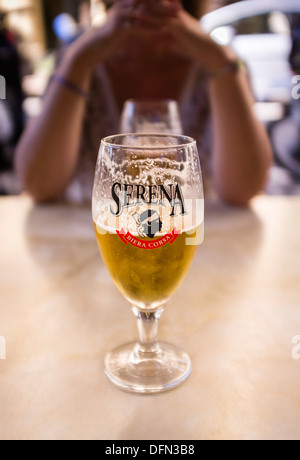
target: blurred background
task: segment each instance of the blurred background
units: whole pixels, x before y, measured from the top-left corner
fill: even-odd
[[[211,0],[210,12],[202,19],[202,26],[219,43],[231,45],[248,66],[254,94],[257,102],[255,108],[257,115],[267,128],[274,149],[274,163],[266,193],[273,194],[300,195],[300,0],[254,0],[232,1]],[[71,42],[88,26],[92,23],[100,24],[105,18],[105,11],[102,0],[0,0],[0,75],[4,76],[6,81],[6,92],[0,91],[0,195],[12,195],[20,193],[20,188],[13,170],[13,163],[15,147],[26,124],[40,112],[42,97],[55,65],[56,53],[60,47]]]

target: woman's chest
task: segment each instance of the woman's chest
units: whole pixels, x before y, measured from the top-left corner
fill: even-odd
[[[115,99],[118,106],[121,110],[125,101],[132,98],[143,99],[162,99],[166,98],[170,99],[179,100],[181,97],[185,88],[188,76],[189,66],[180,64],[171,68],[161,67],[148,68],[146,67],[123,69],[119,69],[116,67],[106,67]]]

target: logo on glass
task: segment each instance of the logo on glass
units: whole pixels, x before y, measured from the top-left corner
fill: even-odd
[[[118,235],[125,244],[130,244],[141,249],[157,249],[174,242],[181,232],[176,230],[174,225],[171,231],[167,219],[173,218],[177,215],[182,216],[187,214],[182,191],[178,183],[172,183],[167,186],[161,185],[149,185],[149,186],[129,184],[122,184],[117,182],[112,185],[112,197],[115,204],[111,206],[110,211],[113,216],[118,217],[123,214],[124,209],[135,208],[133,213],[128,212],[132,222],[131,231],[125,231],[123,227],[117,233]],[[167,227],[169,231],[165,231]],[[179,214],[177,209],[179,207]]]
[[[135,214],[136,218],[137,228],[138,234],[143,238],[147,237],[153,239],[157,233],[161,231],[163,225],[159,215],[157,211],[149,209],[139,214],[137,213]]]
[[[149,185],[149,186],[130,184],[122,184],[117,182],[112,185],[112,197],[117,206],[116,212],[111,206],[111,213],[115,216],[119,217],[122,213],[124,208],[135,207],[142,203],[150,205],[164,206],[166,201],[168,202],[171,208],[170,217],[175,216],[176,207],[180,205],[181,215],[186,214],[182,192],[181,188],[179,184],[169,184],[169,189],[168,191],[164,185]]]

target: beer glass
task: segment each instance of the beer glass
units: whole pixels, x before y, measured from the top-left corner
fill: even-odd
[[[121,116],[120,132],[123,133],[165,133],[182,134],[183,130],[180,118],[178,105],[176,101],[171,99],[153,100],[144,100],[132,99],[125,102]]]
[[[131,305],[138,324],[139,342],[121,346],[109,353],[105,360],[105,372],[112,382],[124,390],[141,393],[153,393],[171,389],[183,382],[191,373],[191,360],[185,352],[172,345],[157,341],[158,323],[165,306],[184,278],[191,264],[197,249],[203,238],[204,205],[202,179],[196,143],[193,139],[179,135],[123,134],[102,139],[96,167],[93,195],[93,218],[97,241],[102,258],[115,284]]]

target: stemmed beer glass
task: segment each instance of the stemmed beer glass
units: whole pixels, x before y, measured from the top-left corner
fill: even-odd
[[[120,132],[123,133],[152,133],[164,133],[181,134],[183,133],[183,129],[180,117],[178,105],[176,101],[171,99],[145,100],[131,99],[125,102],[121,115]]]
[[[204,205],[202,179],[196,143],[193,139],[179,135],[123,134],[102,139],[96,168],[93,195],[93,218],[98,245],[104,262],[115,284],[131,305],[138,322],[139,342],[121,346],[108,354],[105,360],[105,373],[119,387],[128,391],[143,393],[153,393],[170,389],[182,383],[191,373],[191,362],[189,356],[183,351],[174,346],[157,341],[158,323],[167,302],[183,280],[192,262],[198,246],[203,240]]]

